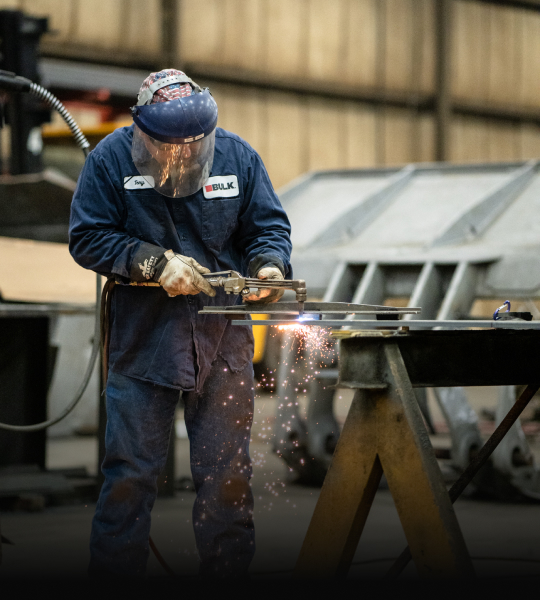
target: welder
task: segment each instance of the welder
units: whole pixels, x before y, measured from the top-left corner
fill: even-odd
[[[134,124],[118,129],[101,141],[90,154],[81,173],[73,199],[70,226],[70,252],[80,265],[117,281],[111,299],[110,357],[106,393],[107,414],[106,453],[102,466],[104,481],[92,525],[90,574],[97,576],[144,576],[149,550],[150,515],[157,493],[157,478],[164,465],[178,401],[181,396],[190,446],[191,471],[196,491],[192,517],[202,577],[244,578],[255,551],[249,444],[253,412],[253,338],[249,327],[235,327],[221,315],[198,315],[205,305],[229,306],[242,300],[212,287],[203,275],[230,269],[261,279],[290,279],[290,226],[259,155],[241,137],[217,127],[217,105],[208,89],[203,89],[179,70],[167,69],[147,76],[140,89],[137,104],[132,109]],[[279,300],[282,290],[258,290],[243,301],[265,303]],[[134,286],[132,282],[161,284],[157,286]]]

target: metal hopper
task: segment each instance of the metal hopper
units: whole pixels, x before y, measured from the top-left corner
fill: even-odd
[[[325,301],[382,304],[400,299],[407,306],[422,306],[422,315],[406,315],[404,319],[437,319],[444,327],[444,321],[471,318],[471,310],[476,300],[492,300],[494,308],[508,297],[518,301],[538,319],[539,313],[533,301],[540,297],[540,169],[538,161],[514,163],[464,165],[420,164],[397,168],[315,172],[296,180],[281,193],[280,197],[292,223],[293,263],[296,275],[306,279],[309,294]],[[316,375],[310,385],[307,422],[299,420],[295,403],[283,402],[298,384],[282,369],[281,401],[276,426],[278,431],[295,417],[289,437],[276,435],[276,449],[303,480],[317,480],[327,465],[339,431],[332,413],[336,358],[329,361],[328,356],[321,362],[327,366]],[[481,487],[507,497],[515,492],[540,499],[540,479],[521,427],[517,424],[494,454],[491,472],[476,482]],[[463,388],[436,388],[434,394],[448,424],[452,440],[451,458],[456,469],[463,469],[482,441],[476,413],[471,409]],[[515,396],[515,389],[500,387],[496,419],[506,413]],[[417,390],[418,399],[430,424],[425,391]],[[285,353],[281,362],[289,362]]]

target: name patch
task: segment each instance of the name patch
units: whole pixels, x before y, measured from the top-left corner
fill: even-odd
[[[124,188],[128,190],[143,189],[154,189],[154,178],[150,176],[125,176],[124,179]]]
[[[239,195],[238,181],[236,175],[229,175],[227,176],[219,176],[211,177],[208,179],[203,187],[203,191],[204,197],[208,199],[230,197],[235,197]]]

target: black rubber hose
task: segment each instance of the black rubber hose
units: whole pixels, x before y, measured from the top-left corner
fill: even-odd
[[[30,92],[30,90],[32,83],[29,79],[19,76],[14,73],[8,71],[0,70],[0,89],[6,90],[12,92]]]
[[[103,340],[103,381],[107,382],[108,366],[110,304],[115,280],[108,280],[102,293],[101,276],[96,275],[96,305],[94,336],[91,357],[83,381],[71,403],[59,416],[44,422],[27,426],[18,426],[0,423],[0,429],[22,432],[35,432],[49,427],[57,423],[67,416],[75,407],[82,397],[91,377],[100,348],[100,341]],[[77,143],[87,158],[89,152],[90,144],[71,115],[57,97],[41,86],[9,72],[0,71],[0,88],[18,92],[29,92],[43,100],[59,112],[69,127]],[[175,573],[164,560],[150,536],[149,541],[151,549],[162,566],[170,576],[175,577]]]

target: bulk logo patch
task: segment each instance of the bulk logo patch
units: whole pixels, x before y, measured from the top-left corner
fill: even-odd
[[[211,177],[208,179],[203,187],[203,193],[205,198],[209,199],[218,198],[235,197],[239,195],[238,180],[236,175],[229,175],[227,176],[219,176]]]
[[[154,189],[154,178],[150,176],[125,176],[124,179],[124,188],[128,190],[145,189]]]

